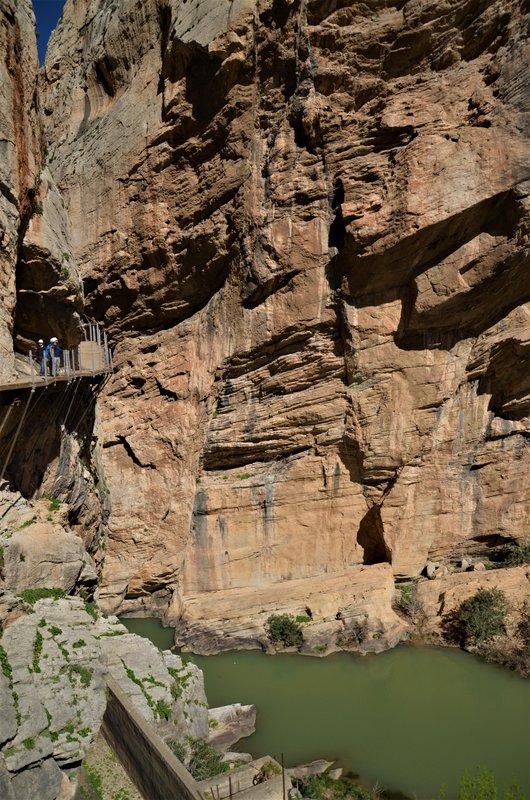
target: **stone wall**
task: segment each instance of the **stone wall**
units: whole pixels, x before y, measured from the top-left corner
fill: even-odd
[[[103,734],[118,756],[123,766],[139,788],[146,800],[201,800],[201,795],[196,782],[168,747],[137,711],[115,681],[111,677],[107,684],[107,705],[102,726]]]

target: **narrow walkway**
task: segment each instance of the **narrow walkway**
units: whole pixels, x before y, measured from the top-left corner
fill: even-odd
[[[85,339],[75,348],[62,350],[60,356],[55,363],[50,359],[45,359],[42,363],[38,362],[34,354],[31,350],[27,357],[16,353],[6,372],[12,372],[8,380],[4,377],[0,385],[0,393],[17,389],[39,388],[60,382],[68,382],[75,378],[80,378],[113,373],[112,352],[108,344],[106,333],[100,331],[97,325],[88,323],[85,327]]]

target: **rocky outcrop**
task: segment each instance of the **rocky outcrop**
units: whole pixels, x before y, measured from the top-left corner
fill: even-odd
[[[247,2],[148,0],[141,6],[122,0],[110,14],[103,3],[69,2],[48,51],[41,91],[51,172],[68,210],[73,255],[84,282],[87,309],[106,324],[116,343],[116,376],[105,394],[98,428],[112,504],[100,599],[107,609],[154,609],[180,621],[183,641],[260,639],[262,610],[243,612],[241,604],[266,595],[266,607],[294,611],[301,605],[326,605],[322,622],[345,606],[361,619],[364,602],[345,588],[362,574],[382,640],[395,642],[398,626],[382,575],[417,576],[429,561],[441,563],[527,536],[529,523],[528,244],[528,63],[520,4],[495,1],[375,3]],[[327,609],[325,592],[334,581],[343,586]],[[214,603],[224,614],[203,614]]]
[[[208,741],[216,748],[222,750],[236,743],[242,738],[249,736],[255,732],[256,718],[256,707],[252,705],[242,705],[238,703],[210,709],[208,713],[208,722],[209,730]]]
[[[72,251],[68,213],[63,200],[52,178],[48,167],[43,166],[39,172],[35,206],[23,239],[17,277],[17,301],[16,318],[17,346],[24,352],[34,347],[35,339],[43,337],[47,340],[53,335],[61,336],[61,347],[67,349],[75,346],[84,338],[79,313],[83,307],[83,288]]]
[[[208,734],[208,713],[201,672],[193,664],[184,664],[179,657],[168,652],[162,653],[148,641],[128,632],[115,617],[101,618],[94,604],[86,604],[79,598],[41,599],[31,603],[11,597],[9,618],[0,642],[0,786],[4,800],[26,800],[31,797],[47,800],[72,796],[72,785],[64,770],[80,764],[100,726],[106,704],[105,679],[108,674],[112,675],[140,712],[162,735],[177,741],[185,741],[187,736],[206,738]],[[7,601],[5,594],[0,600],[0,609],[4,621]]]

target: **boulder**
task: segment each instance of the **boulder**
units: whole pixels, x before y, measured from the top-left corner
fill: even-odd
[[[230,705],[209,709],[208,714],[209,733],[208,740],[217,750],[225,749],[243,738],[251,735],[255,731],[256,717],[256,707],[252,705],[242,705],[238,703]]]

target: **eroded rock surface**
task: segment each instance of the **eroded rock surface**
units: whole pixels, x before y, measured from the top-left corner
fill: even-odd
[[[391,609],[386,576],[416,577],[429,561],[440,563],[529,535],[529,266],[528,57],[523,8],[513,1],[323,3],[319,2],[194,2],[121,0],[111,13],[103,2],[69,2],[49,48],[41,90],[51,173],[68,210],[73,256],[84,281],[87,309],[106,324],[114,339],[116,375],[106,392],[98,428],[112,504],[101,594],[106,609],[159,609],[180,622],[184,642],[228,641],[262,638],[263,610],[322,605],[322,626],[344,607],[362,619],[365,602],[347,589],[361,573],[382,642],[395,641],[400,625]],[[342,584],[329,608],[324,594],[333,583]]]
[[[80,598],[42,599],[31,604],[10,596],[11,616],[5,615],[8,595],[0,598],[0,610],[5,627],[0,642],[0,786],[5,800],[27,800],[34,797],[40,800],[56,800],[61,790],[66,792],[69,782],[62,770],[80,764],[99,729],[106,706],[105,676],[111,674],[144,717],[165,737],[185,742],[187,737],[208,738],[208,714],[201,671],[169,652],[162,653],[147,640],[132,634],[114,617],[102,618],[94,604],[85,604]]]

